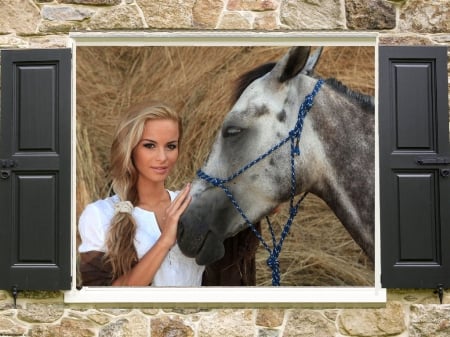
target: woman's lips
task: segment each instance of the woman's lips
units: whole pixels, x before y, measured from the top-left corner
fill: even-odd
[[[166,167],[152,167],[152,170],[156,172],[156,173],[163,174],[167,172],[168,168]]]

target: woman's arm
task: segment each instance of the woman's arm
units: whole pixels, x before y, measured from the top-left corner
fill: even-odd
[[[176,238],[178,222],[180,217],[191,201],[191,197],[189,193],[190,189],[190,184],[188,184],[178,195],[166,210],[165,222],[161,227],[162,232],[161,235],[157,241],[133,268],[127,273],[114,280],[112,284],[114,286],[146,286],[152,283],[154,277],[169,251],[176,242]]]

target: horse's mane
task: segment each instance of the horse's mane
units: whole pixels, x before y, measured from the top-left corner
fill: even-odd
[[[274,67],[277,63],[267,63],[259,66],[243,74],[237,79],[235,88],[234,92],[232,96],[232,104],[234,104],[239,98],[243,92],[252,82],[270,72]],[[350,89],[341,82],[334,78],[329,78],[324,82],[329,85],[335,90],[344,94],[361,105],[361,107],[367,110],[373,111],[374,105],[374,101],[372,96],[362,94],[358,92],[354,91]]]
[[[374,105],[374,101],[372,96],[363,94],[352,90],[350,89],[341,82],[334,78],[330,78],[324,81],[337,91],[342,93],[359,103],[364,109],[368,109],[372,111],[373,111]]]

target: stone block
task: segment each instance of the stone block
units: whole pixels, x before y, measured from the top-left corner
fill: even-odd
[[[67,36],[60,34],[56,35],[54,35],[32,36],[28,37],[29,48],[67,48],[68,44],[68,40],[69,40]]]
[[[347,0],[345,3],[347,23],[347,28],[355,30],[373,30],[394,29],[396,25],[396,18],[395,7],[390,3],[384,0]]]
[[[400,12],[398,26],[399,30],[403,32],[432,33],[448,33],[450,30],[450,6],[448,1],[438,0],[410,0],[400,7]]]
[[[280,330],[272,329],[258,329],[258,332],[257,337],[282,337],[281,332]]]
[[[82,21],[92,16],[95,12],[95,11],[87,9],[88,8],[69,6],[54,6],[44,5],[41,11],[41,15],[43,19],[53,21]]]
[[[150,1],[146,0],[136,0],[136,4],[140,7],[144,15],[145,20],[149,28],[177,28],[175,29],[190,28],[193,26],[193,8],[196,1],[194,0],[187,0],[181,2],[177,0],[154,0]]]
[[[23,326],[18,325],[16,321],[15,323],[12,319],[1,317],[0,318],[0,335],[2,336],[6,336],[10,335],[17,336],[23,335],[26,333],[27,329]]]
[[[94,337],[95,335],[94,331],[95,325],[92,321],[82,318],[81,319],[69,318],[63,318],[59,326],[59,335],[66,337]]]
[[[450,305],[428,305],[416,304],[410,306],[410,320],[408,332],[409,332],[409,337],[420,337],[425,336],[442,337],[446,337],[450,335]]]
[[[391,302],[386,305],[386,308],[376,309],[349,309],[343,310],[338,319],[340,333],[344,335],[365,337],[382,336],[392,336],[399,335],[406,330],[406,326],[404,318],[405,314],[401,303],[395,302]]]
[[[67,4],[73,4],[92,5],[117,5],[121,3],[121,0],[59,0],[59,2]]]
[[[207,337],[254,337],[255,331],[252,314],[252,310],[243,309],[239,310],[226,309],[212,312],[210,315],[204,315],[199,323],[197,332],[198,336]]]
[[[270,12],[257,13],[255,16],[253,24],[253,29],[258,30],[269,30],[267,31],[279,29],[278,17],[277,13],[276,13],[272,11]]]
[[[339,29],[345,29],[345,18],[341,10],[341,4],[340,0],[325,0],[321,1],[317,0],[288,0],[282,2],[280,9],[280,20],[284,28],[298,30],[316,30]]]
[[[335,323],[330,321],[318,311],[310,310],[294,310],[289,313],[284,332],[282,337],[323,337],[336,336],[337,332],[335,327]]]
[[[0,0],[0,34],[15,33],[19,35],[30,35],[36,33],[39,23],[41,19],[39,9],[29,1],[5,0]]]
[[[132,337],[133,335],[133,330],[134,330],[130,325],[128,320],[124,318],[122,318],[110,323],[100,328],[98,336],[101,337],[119,336],[126,337]]]
[[[278,9],[280,1],[276,0],[229,0],[227,6],[227,10],[234,11],[272,11]]]
[[[159,318],[153,318],[151,322],[151,336],[154,337],[178,336],[189,337],[194,337],[194,332],[192,328],[184,323],[183,320],[177,317],[170,317],[164,316]]]
[[[75,28],[80,26],[80,23],[76,23],[63,21],[64,22],[58,21],[47,21],[43,20],[39,25],[38,30],[39,33],[48,34],[60,34],[67,33],[77,29]]]
[[[18,310],[17,318],[23,322],[34,323],[49,323],[54,322],[62,317],[64,313],[64,309],[62,304],[57,304],[35,303],[27,303],[26,308]]]
[[[217,28],[222,29],[239,29],[246,30],[251,29],[251,25],[252,25],[251,21],[248,15],[246,17],[245,13],[239,12],[228,12],[223,15],[223,16],[219,23]]]
[[[83,23],[80,28],[82,29],[99,30],[105,30],[109,29],[113,30],[118,29],[141,29],[146,27],[136,5],[130,5],[128,6],[121,6],[100,8],[91,18]]]
[[[281,326],[283,324],[284,316],[284,310],[280,309],[259,309],[257,313],[256,322],[257,325],[261,326],[274,328],[275,327]]]
[[[193,25],[197,28],[214,29],[218,22],[221,13],[223,9],[223,0],[197,0],[193,8]]]

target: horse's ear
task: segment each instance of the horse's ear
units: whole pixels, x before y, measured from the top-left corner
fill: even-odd
[[[280,60],[272,71],[272,73],[280,82],[284,82],[294,77],[302,71],[305,66],[307,62],[310,51],[310,47],[292,47],[284,57]]]
[[[323,48],[324,47],[318,47],[310,54],[305,66],[304,67],[301,72],[301,73],[309,75],[313,73],[314,71],[314,69],[318,62],[322,52]]]

